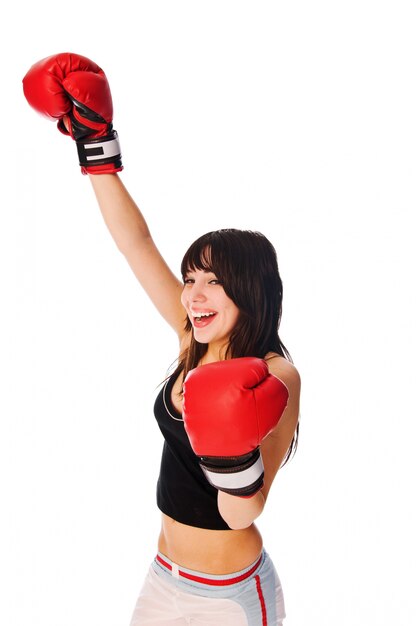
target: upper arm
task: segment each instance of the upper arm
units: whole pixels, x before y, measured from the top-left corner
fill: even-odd
[[[150,235],[141,246],[136,248],[132,247],[125,256],[136,277],[154,305],[162,316],[175,331],[181,340],[185,334],[186,313],[181,301],[181,295],[183,288],[182,282],[175,276],[163,258]]]
[[[264,480],[264,485],[262,492],[266,499],[271,485],[284,459],[292,441],[298,424],[300,399],[300,392],[301,382],[299,373],[293,364],[286,360],[281,358],[268,360],[269,371],[281,380],[287,386],[289,393],[288,403],[277,425],[269,435],[262,441],[261,450],[265,473]]]

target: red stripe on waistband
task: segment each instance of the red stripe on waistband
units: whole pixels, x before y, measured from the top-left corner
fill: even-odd
[[[252,575],[260,565],[262,559],[262,555],[255,564],[248,570],[242,574],[233,578],[217,579],[206,578],[201,576],[196,576],[180,569],[178,569],[179,576],[197,582],[204,584],[215,586],[225,586],[238,583],[246,579]],[[162,558],[158,554],[155,559],[172,572],[172,566]]]
[[[166,567],[170,570],[172,570],[172,566],[158,555],[156,556],[156,560],[160,562],[162,565]]]

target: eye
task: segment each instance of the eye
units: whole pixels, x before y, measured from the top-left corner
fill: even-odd
[[[216,285],[221,285],[221,281],[218,279],[216,278],[211,280],[210,279],[209,284]]]
[[[183,280],[184,285],[191,284],[193,284],[195,282],[194,279],[186,277]]]

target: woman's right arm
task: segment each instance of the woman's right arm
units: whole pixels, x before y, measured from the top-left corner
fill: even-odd
[[[125,187],[117,174],[89,175],[104,220],[119,250],[125,257],[138,280],[161,315],[175,331],[181,340],[183,340],[186,315],[185,311],[181,303],[182,283],[177,279],[168,266],[154,243],[144,217]]]

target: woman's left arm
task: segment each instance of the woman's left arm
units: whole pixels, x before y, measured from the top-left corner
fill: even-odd
[[[270,372],[284,382],[289,391],[289,398],[288,403],[277,425],[273,430],[263,441],[261,445],[261,452],[264,468],[264,487],[251,497],[246,498],[230,495],[222,491],[218,491],[218,506],[220,514],[229,526],[235,530],[249,527],[262,512],[273,481],[285,457],[295,433],[299,416],[300,391],[301,383],[299,373],[293,364],[278,356],[267,361]]]

